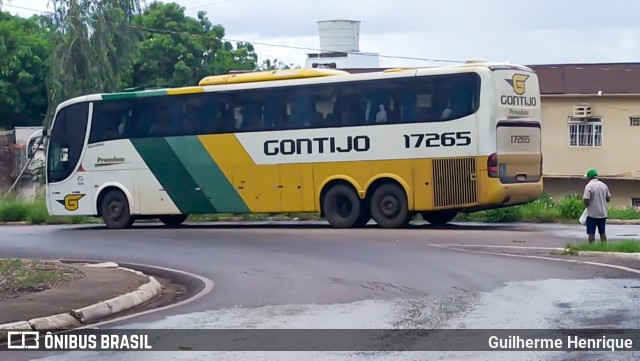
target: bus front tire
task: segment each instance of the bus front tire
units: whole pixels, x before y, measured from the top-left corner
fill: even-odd
[[[135,220],[130,213],[128,199],[122,191],[116,190],[111,190],[103,197],[101,204],[101,216],[106,226],[111,229],[121,229],[130,227],[134,222]]]
[[[378,225],[383,228],[398,228],[405,227],[411,219],[412,215],[408,208],[408,203],[406,194],[403,188],[396,184],[390,183],[386,183],[375,189],[371,197],[371,215]]]
[[[452,221],[456,217],[458,213],[454,211],[439,211],[435,212],[421,212],[421,215],[424,220],[433,225],[444,225]]]
[[[343,184],[338,184],[330,188],[324,197],[322,206],[325,216],[330,225],[335,228],[350,228],[358,225],[363,222],[363,216],[361,216],[362,202],[353,188]]]
[[[187,220],[188,216],[189,215],[181,214],[179,215],[167,215],[158,217],[161,222],[167,226],[171,227],[175,227],[179,226]]]

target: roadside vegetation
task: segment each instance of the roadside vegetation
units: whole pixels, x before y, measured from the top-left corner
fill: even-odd
[[[455,221],[473,221],[491,223],[505,223],[516,222],[539,223],[578,223],[578,220],[585,208],[581,198],[578,194],[572,194],[556,199],[544,195],[534,202],[525,205],[478,212],[470,214],[462,214],[457,217]],[[622,207],[609,207],[609,219],[630,220],[640,220],[640,208]]]
[[[640,241],[632,240],[617,241],[613,242],[609,241],[606,243],[600,243],[600,241],[596,239],[596,240],[592,245],[587,242],[574,245],[570,244],[565,247],[565,254],[576,254],[581,251],[608,252],[636,253],[640,253]]]
[[[70,224],[93,223],[99,222],[99,220],[92,217],[73,216],[69,217],[51,216],[48,214],[45,201],[43,199],[39,199],[31,202],[12,200],[0,202],[0,222],[26,222],[32,224]]]
[[[460,222],[508,223],[516,222],[539,223],[578,223],[578,219],[585,208],[579,195],[575,194],[554,199],[545,195],[536,201],[525,205],[458,215],[455,221]],[[79,216],[64,217],[48,215],[44,199],[40,196],[35,202],[29,202],[14,200],[0,202],[0,222],[26,222],[32,224],[73,224],[102,223],[99,218]],[[318,213],[283,213],[281,214],[229,214],[191,215],[187,221],[194,222],[243,221],[296,221],[321,220]],[[640,220],[640,208],[622,207],[623,208],[609,207],[609,219],[632,220]],[[416,216],[416,220],[420,220],[421,216]]]
[[[42,291],[46,290],[67,282],[84,277],[84,276],[78,269],[56,262],[50,262],[34,260],[20,259],[0,259],[0,292],[0,301],[21,296],[30,293]]]

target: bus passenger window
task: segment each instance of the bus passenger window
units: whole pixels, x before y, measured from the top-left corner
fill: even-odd
[[[325,126],[330,127],[334,127],[339,125],[337,124],[335,115],[332,113],[330,113],[326,115],[324,121]]]
[[[314,116],[312,121],[308,123],[308,126],[315,127],[322,127],[324,122],[324,117],[322,113],[318,111],[314,113]]]
[[[379,107],[379,109],[376,115],[375,122],[378,123],[385,123],[388,121],[386,109],[385,110],[384,104],[380,104]]]
[[[244,118],[242,112],[242,108],[238,107],[237,107],[233,109],[234,129],[237,130],[241,130],[243,126]]]
[[[188,116],[183,116],[181,119],[181,135],[190,135],[197,134],[198,130],[194,121]]]

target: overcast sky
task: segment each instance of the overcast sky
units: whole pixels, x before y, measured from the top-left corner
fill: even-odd
[[[316,21],[339,18],[361,21],[360,50],[392,56],[403,56],[433,59],[461,60],[476,58],[525,64],[616,62],[640,61],[640,24],[637,20],[640,9],[640,0],[609,0],[602,2],[577,0],[307,0],[174,0],[187,9],[187,14],[195,17],[198,11],[205,11],[212,22],[224,25],[228,39],[312,48],[320,48]],[[307,51],[260,45],[255,45],[260,60],[268,58],[278,58],[288,63],[304,66]],[[17,8],[12,5],[46,11],[48,0],[5,0],[5,10],[24,16],[30,16],[35,12]],[[380,66],[414,66],[439,64],[426,61],[394,59],[383,57]]]

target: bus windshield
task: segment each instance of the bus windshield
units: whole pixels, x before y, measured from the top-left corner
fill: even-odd
[[[71,105],[63,108],[57,113],[50,136],[47,155],[47,182],[54,183],[62,181],[68,178],[72,173],[76,167],[83,149],[87,125],[89,104],[84,102]]]

